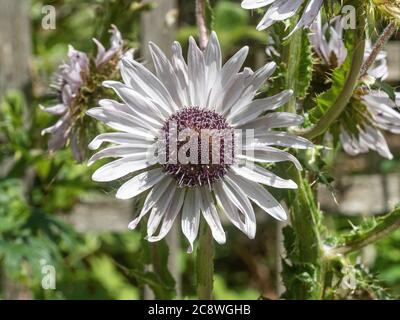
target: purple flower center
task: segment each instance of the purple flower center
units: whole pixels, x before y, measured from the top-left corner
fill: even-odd
[[[165,161],[162,165],[166,173],[171,175],[177,180],[180,187],[188,186],[189,187],[205,185],[210,185],[225,175],[227,170],[234,160],[234,132],[223,117],[214,111],[202,109],[198,107],[187,107],[168,118],[162,129],[162,140],[165,146],[163,150]]]

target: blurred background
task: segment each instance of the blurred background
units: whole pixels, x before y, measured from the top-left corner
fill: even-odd
[[[79,50],[94,54],[95,46],[91,38],[95,37],[108,47],[110,25],[115,24],[121,32],[127,47],[137,48],[135,58],[152,68],[146,44],[151,39],[167,52],[173,40],[178,39],[186,50],[188,35],[196,36],[194,1],[180,0],[155,0],[143,1],[121,0],[58,0],[52,1],[30,0],[0,0],[0,299],[108,299],[195,298],[195,282],[194,255],[186,254],[187,243],[180,235],[179,224],[166,240],[157,244],[150,244],[143,240],[143,230],[127,231],[127,225],[137,213],[138,202],[116,200],[114,196],[117,184],[102,185],[93,183],[90,178],[94,168],[74,163],[69,148],[52,155],[46,151],[47,137],[41,137],[40,130],[55,122],[54,118],[38,109],[38,104],[49,105],[49,84],[58,65],[65,60],[69,43]],[[396,160],[388,161],[371,152],[367,155],[351,158],[342,153],[328,174],[335,178],[335,191],[320,188],[320,201],[330,228],[341,231],[349,230],[368,216],[385,214],[400,200],[400,137],[388,136]],[[280,281],[283,225],[259,213],[257,238],[250,241],[229,224],[225,225],[228,240],[226,245],[216,247],[215,299],[277,299],[284,290]],[[267,32],[257,32],[255,28],[259,18],[257,13],[241,9],[239,0],[215,0],[210,2],[213,8],[214,29],[218,32],[225,60],[243,45],[249,45],[251,49],[246,65],[255,68],[271,58],[265,53],[270,40]],[[376,274],[380,284],[387,289],[382,291],[381,297],[400,297],[400,230],[393,235],[354,255],[354,259]],[[400,36],[393,38],[387,47],[390,76],[388,80],[394,86],[400,84]],[[54,6],[56,14],[55,28],[45,29],[42,23],[47,13],[46,5]],[[371,298],[366,291],[360,297]]]

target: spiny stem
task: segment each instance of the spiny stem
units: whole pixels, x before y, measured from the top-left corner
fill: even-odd
[[[368,231],[358,234],[352,235],[350,240],[346,243],[336,248],[330,250],[329,255],[333,255],[342,254],[344,255],[354,251],[356,251],[385,237],[400,228],[400,208],[397,208],[392,212],[385,217],[381,219],[377,225]]]
[[[322,281],[323,277],[320,270],[321,256],[322,254],[319,227],[321,217],[319,212],[316,207],[314,197],[306,176],[292,167],[289,172],[292,179],[297,183],[298,187],[296,191],[290,192],[288,201],[290,216],[290,223],[294,239],[294,247],[286,248],[287,252],[287,257],[295,266],[296,272],[303,273],[308,273],[306,266],[310,266],[315,272],[315,286],[311,289],[310,283],[303,281],[297,279],[293,285],[293,274],[286,272],[282,272],[282,279],[286,286],[286,290],[285,297],[291,299],[319,299],[323,296],[322,287],[323,289]],[[295,106],[297,88],[299,84],[297,80],[300,75],[298,73],[298,67],[302,54],[302,39],[307,36],[305,32],[298,32],[292,36],[291,41],[285,46],[283,54],[283,60],[287,66],[286,81],[286,88],[294,90],[294,97],[285,107],[285,111],[294,113],[296,110]]]
[[[391,22],[385,29],[376,42],[369,56],[362,65],[360,75],[361,73],[361,77],[365,76],[370,68],[376,60],[377,57],[379,53],[380,53],[384,46],[393,34],[397,29],[397,26],[395,22]]]
[[[213,287],[213,280],[214,266],[213,262],[214,258],[214,253],[213,238],[210,229],[207,224],[203,219],[201,226],[199,244],[197,251],[196,264],[197,284],[197,288],[198,298],[201,300],[210,300],[214,297],[212,295]]]
[[[200,49],[204,51],[207,46],[208,40],[208,32],[206,23],[205,19],[205,15],[206,5],[205,0],[196,0],[196,13],[197,23],[199,31],[199,39]]]

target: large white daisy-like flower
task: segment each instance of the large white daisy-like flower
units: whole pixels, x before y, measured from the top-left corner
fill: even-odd
[[[147,239],[152,242],[162,239],[171,228],[176,217],[180,214],[182,229],[190,244],[190,252],[197,237],[201,215],[206,220],[216,241],[222,244],[227,240],[219,216],[224,215],[251,239],[256,235],[256,221],[252,201],[276,219],[283,220],[287,217],[285,210],[263,185],[278,188],[296,188],[294,181],[282,179],[261,165],[251,162],[266,163],[290,161],[300,170],[300,164],[294,156],[273,146],[300,148],[308,148],[312,146],[309,140],[273,129],[298,125],[304,120],[298,115],[282,112],[268,113],[286,104],[292,95],[292,91],[285,91],[271,97],[253,100],[258,90],[275,70],[275,63],[270,63],[254,72],[250,68],[241,69],[248,52],[248,47],[244,47],[222,66],[221,52],[217,35],[213,32],[204,53],[199,49],[194,39],[190,37],[187,64],[183,58],[181,46],[176,41],[172,46],[172,56],[170,61],[154,42],[149,45],[156,71],[155,75],[138,62],[127,58],[122,60],[121,74],[124,82],[106,81],[104,85],[115,90],[122,103],[111,100],[100,100],[100,107],[88,110],[88,114],[104,123],[118,132],[101,134],[92,141],[88,148],[97,149],[105,142],[113,144],[93,155],[88,164],[103,158],[110,157],[119,158],[95,170],[92,178],[96,181],[106,182],[129,176],[128,180],[117,190],[116,198],[129,199],[148,191],[141,213],[128,226],[133,230],[145,215],[149,215],[147,225]],[[197,134],[204,131],[218,132],[218,144],[212,144],[208,138],[201,140]],[[240,143],[234,142],[239,129],[247,130],[246,140],[238,151]],[[201,143],[190,151],[190,161],[185,161],[189,151],[183,147],[187,141]],[[172,152],[169,142],[175,140],[181,148]],[[212,163],[202,158],[209,155],[212,149]],[[175,135],[189,133],[183,141]],[[166,161],[160,161],[160,154],[166,155]],[[176,160],[176,153],[185,155]],[[252,132],[255,139],[248,139]],[[214,159],[215,149],[219,155]]]
[[[400,113],[396,110],[400,105],[400,93],[396,93],[396,101],[391,100],[387,93],[377,90],[371,90],[365,86],[358,89],[340,119],[340,132],[339,137],[344,150],[349,154],[354,156],[373,150],[377,152],[383,157],[389,159],[393,158],[381,129],[397,134],[400,134]],[[336,17],[330,24],[322,24],[320,16],[311,26],[310,40],[316,53],[324,64],[332,69],[339,67],[343,64],[347,56],[347,50],[343,38],[343,28],[340,17]],[[383,51],[379,53],[375,62],[367,72],[370,77],[383,80],[388,76],[388,69],[386,57],[387,53]],[[367,59],[372,51],[372,46],[369,40],[367,44],[364,58]]]
[[[276,22],[285,20],[294,16],[298,12],[302,5],[307,0],[243,0],[241,4],[242,8],[247,9],[256,9],[268,6],[268,8],[264,16],[257,26],[257,30],[261,31],[271,26]],[[323,4],[323,0],[308,0],[302,15],[294,29],[293,28],[292,33],[304,27],[308,27],[314,20],[317,16]]]
[[[86,53],[75,50],[72,46],[69,46],[68,55],[68,61],[61,65],[55,78],[55,82],[51,85],[56,91],[58,103],[50,107],[39,106],[43,111],[60,117],[60,119],[52,126],[42,130],[42,134],[51,134],[48,144],[49,151],[53,152],[63,148],[70,138],[73,155],[76,161],[80,162],[83,161],[84,155],[79,144],[79,140],[78,135],[74,133],[74,125],[82,113],[82,96],[80,91],[90,78],[94,70],[90,70],[90,66],[89,59]],[[104,47],[97,39],[93,39],[97,47],[97,55],[95,61],[96,68],[100,68],[112,60],[116,60],[116,65],[122,54],[123,44],[122,36],[116,26],[112,25],[110,31],[112,35],[110,39],[111,47],[107,51]]]

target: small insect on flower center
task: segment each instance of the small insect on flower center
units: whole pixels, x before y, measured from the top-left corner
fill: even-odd
[[[177,180],[180,187],[191,187],[205,185],[210,185],[225,175],[229,166],[233,163],[234,157],[234,130],[229,126],[224,117],[213,111],[196,107],[186,107],[168,118],[161,131],[161,136],[159,140],[159,156],[164,161],[160,161],[166,173],[171,175]]]

